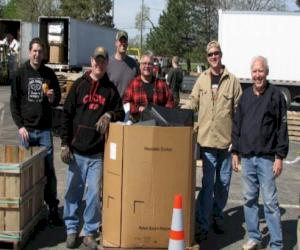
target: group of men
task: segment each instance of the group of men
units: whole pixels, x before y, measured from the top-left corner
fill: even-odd
[[[182,108],[198,110],[198,142],[201,148],[201,156],[203,160],[203,171],[202,188],[197,198],[196,221],[197,228],[195,236],[197,243],[206,238],[210,227],[210,215],[213,219],[213,228],[216,233],[223,233],[223,211],[227,202],[232,169],[237,171],[240,158],[242,163],[245,205],[244,206],[246,223],[249,234],[249,241],[244,245],[244,249],[257,249],[262,241],[258,223],[258,197],[260,188],[263,194],[266,218],[271,236],[270,249],[282,249],[283,245],[279,210],[276,192],[275,179],[282,171],[282,160],[288,153],[288,142],[286,120],[286,107],[284,99],[280,92],[266,80],[268,69],[267,60],[263,57],[255,57],[251,65],[253,87],[248,89],[243,94],[239,81],[221,64],[222,52],[218,41],[212,41],[207,46],[207,57],[210,68],[201,74],[196,82],[188,102]],[[183,76],[178,64],[178,56],[172,59],[173,68],[169,73],[166,81],[153,77],[153,58],[149,53],[141,56],[139,68],[134,59],[126,55],[128,36],[125,31],[119,31],[116,36],[116,53],[109,57],[107,50],[100,46],[96,48],[90,58],[91,68],[75,81],[70,90],[63,108],[61,140],[61,160],[68,165],[63,218],[67,233],[66,246],[75,249],[80,229],[79,209],[84,194],[86,204],[83,215],[83,243],[89,249],[97,249],[96,237],[101,227],[100,189],[103,164],[103,155],[105,138],[110,122],[123,121],[125,115],[123,104],[129,103],[131,116],[136,120],[150,102],[170,109],[179,105],[179,96],[180,86]],[[53,164],[53,145],[51,127],[51,108],[59,104],[61,94],[57,79],[53,71],[42,63],[45,50],[44,45],[39,38],[33,38],[29,46],[29,60],[17,71],[12,83],[11,102],[12,116],[18,128],[21,144],[25,146],[43,146],[47,148],[47,155],[45,161],[45,172],[48,180],[45,189],[45,200],[49,208],[49,222],[55,225],[63,225],[58,213],[58,205],[55,170]]]

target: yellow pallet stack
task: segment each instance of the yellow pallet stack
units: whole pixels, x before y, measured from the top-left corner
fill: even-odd
[[[300,112],[293,111],[289,111],[287,112],[288,124],[288,132],[290,141],[300,141]]]

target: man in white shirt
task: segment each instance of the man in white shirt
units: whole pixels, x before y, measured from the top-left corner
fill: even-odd
[[[13,73],[17,70],[19,62],[19,53],[20,43],[15,39],[11,33],[8,33],[5,38],[1,41],[0,42],[1,45],[6,45],[7,47],[7,53],[8,67],[9,77],[11,77]]]

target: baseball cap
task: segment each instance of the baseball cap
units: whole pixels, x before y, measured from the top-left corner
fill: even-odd
[[[93,58],[97,58],[97,57],[101,56],[105,59],[107,60],[108,58],[108,53],[106,49],[103,47],[99,46],[97,47],[96,47],[92,56]]]
[[[126,31],[120,30],[119,30],[116,35],[116,40],[119,40],[123,37],[127,39],[128,41],[128,33]]]
[[[209,42],[206,49],[207,50],[207,54],[211,48],[214,47],[218,49],[220,52],[221,50],[221,48],[219,42],[215,40],[213,40]]]

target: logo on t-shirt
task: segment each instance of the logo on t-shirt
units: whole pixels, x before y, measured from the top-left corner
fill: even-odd
[[[93,95],[85,95],[83,99],[83,103],[86,104],[88,104],[88,109],[92,110],[96,110],[98,109],[100,105],[104,105],[105,103],[106,98],[96,93]]]
[[[28,101],[31,102],[42,102],[43,98],[42,85],[42,78],[29,78],[28,83]]]

